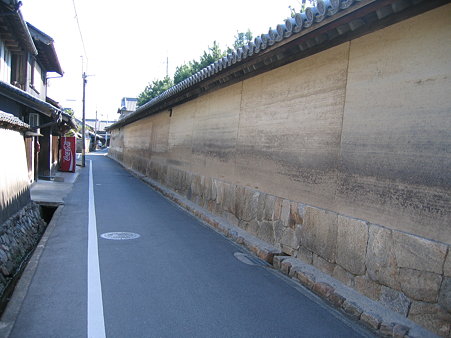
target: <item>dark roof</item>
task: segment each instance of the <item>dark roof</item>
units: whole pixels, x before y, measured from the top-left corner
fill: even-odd
[[[68,126],[72,129],[77,129],[77,123],[74,117],[67,113],[63,111],[61,113],[62,117],[62,121]]]
[[[35,110],[48,116],[52,116],[59,112],[59,109],[48,103],[43,101],[20,89],[6,82],[0,81],[0,94]]]
[[[137,98],[124,97],[121,101],[121,107],[119,111],[119,113],[122,111],[129,111],[127,112],[135,111],[137,107]]]
[[[27,26],[19,9],[21,5],[21,2],[16,0],[0,0],[0,35],[3,41],[4,40],[7,47],[11,52],[15,52],[28,51],[35,56],[38,52],[29,31]]]
[[[49,36],[27,22],[27,25],[36,47],[38,52],[37,57],[38,61],[43,65],[46,71],[55,72],[63,76],[63,71],[59,62],[58,57],[56,51],[54,47],[54,40]]]
[[[108,129],[114,129],[133,122],[144,117],[186,102],[206,93],[232,84],[292,62],[312,55],[324,50],[400,21],[449,2],[444,0],[318,0],[316,7],[306,9],[304,13],[298,13],[292,18],[288,18],[274,29],[270,28],[268,32],[260,35],[247,45],[236,50],[164,92],[160,95],[138,108],[132,113],[112,125]]]
[[[30,126],[22,121],[20,119],[13,115],[2,111],[0,111],[0,127],[4,127],[9,129],[22,130],[29,130]]]
[[[76,123],[74,118],[69,114],[61,110],[58,106],[41,100],[20,89],[2,81],[0,81],[0,94],[33,109],[50,117],[55,120],[59,120],[59,116],[62,119],[58,122],[60,127],[64,127],[65,125],[73,129],[76,129]],[[51,103],[57,103],[49,98],[47,98]]]

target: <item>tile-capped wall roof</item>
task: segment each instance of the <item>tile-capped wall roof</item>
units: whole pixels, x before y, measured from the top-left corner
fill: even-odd
[[[144,110],[158,102],[176,94],[181,91],[201,81],[214,75],[232,65],[241,62],[275,44],[280,42],[289,37],[302,31],[302,30],[322,21],[328,16],[333,16],[340,10],[346,9],[352,5],[355,0],[318,0],[316,7],[307,7],[304,13],[296,13],[294,17],[286,19],[283,23],[277,25],[275,29],[269,28],[268,32],[255,37],[254,41],[250,42],[246,45],[235,50],[221,59],[217,61],[164,92],[137,109],[136,112]]]
[[[13,115],[2,111],[0,111],[0,127],[15,129],[27,130],[30,129],[30,126],[22,121],[20,119]]]
[[[354,31],[367,24],[374,24],[374,21],[382,20],[393,14],[401,12],[407,8],[425,4],[426,9],[428,1],[422,0],[394,0],[390,1],[374,0],[318,0],[316,7],[309,7],[302,13],[297,13],[292,17],[287,19],[273,28],[269,28],[268,32],[260,35],[246,45],[237,49],[164,92],[138,108],[132,113],[112,125],[109,129],[113,129],[137,120],[156,109],[164,109],[174,103],[184,102],[195,97],[204,91],[209,90],[228,81],[220,78],[223,73],[226,78],[230,67],[242,64],[243,74],[252,73],[257,73],[253,60],[258,60],[260,55],[268,55],[274,51],[310,33],[318,32],[305,40],[298,40],[297,45],[299,54],[306,55],[307,51],[320,45],[326,41],[334,39]],[[283,55],[272,55],[263,63],[274,63],[276,67],[282,63],[277,59]],[[374,13],[371,17],[372,22],[366,22],[359,17]],[[196,92],[195,88],[201,81],[206,86]],[[187,94],[188,89],[193,89],[193,95]],[[231,78],[241,75],[232,74]],[[358,10],[360,14],[354,15]],[[350,19],[345,19],[347,15]],[[291,57],[292,61],[296,59]]]

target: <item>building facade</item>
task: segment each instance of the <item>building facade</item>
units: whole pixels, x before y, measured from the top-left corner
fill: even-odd
[[[0,261],[2,268],[0,272],[0,297],[3,302],[3,293],[29,253],[35,246],[45,228],[45,223],[40,216],[39,206],[32,202],[30,196],[30,184],[39,178],[49,179],[58,168],[59,137],[76,125],[71,116],[63,112],[56,102],[47,97],[47,72],[54,72],[63,75],[51,38],[30,24],[25,22],[20,11],[21,2],[16,0],[0,0],[0,158]]]

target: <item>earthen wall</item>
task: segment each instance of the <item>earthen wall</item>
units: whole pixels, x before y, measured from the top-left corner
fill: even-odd
[[[147,175],[260,238],[279,247],[286,253],[309,263],[359,291],[441,335],[449,335],[451,318],[451,173],[451,96],[448,92],[451,87],[451,5],[446,5],[418,16],[214,92],[112,131],[110,154],[124,164]]]

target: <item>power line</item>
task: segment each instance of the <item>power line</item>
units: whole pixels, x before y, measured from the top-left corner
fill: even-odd
[[[84,54],[87,61],[88,59],[88,58],[84,41],[80,25],[78,18],[78,15],[75,3],[75,0],[72,0],[75,14],[75,18],[77,23],[77,25],[81,40],[83,48]]]

